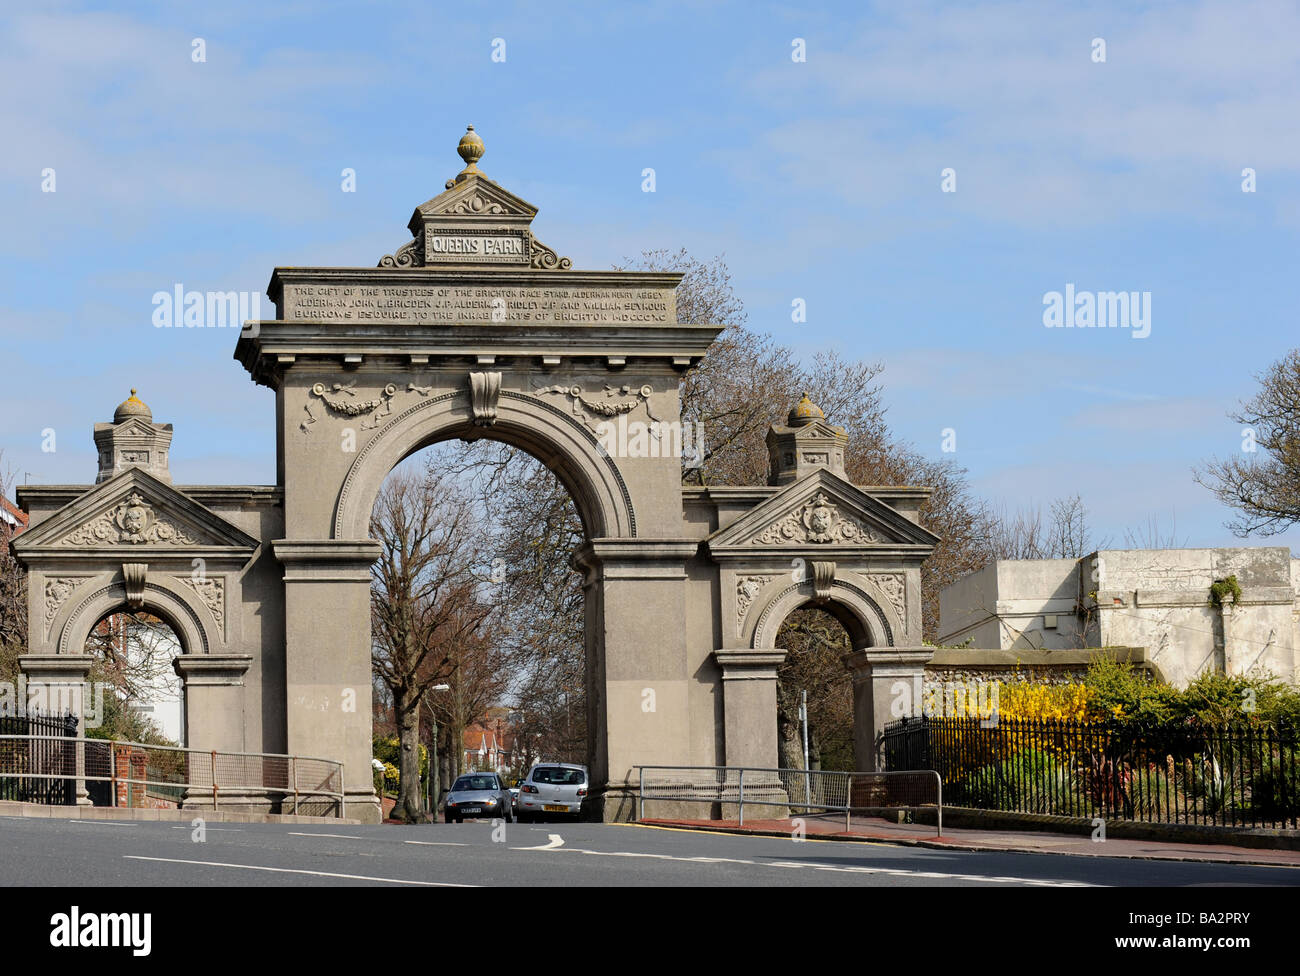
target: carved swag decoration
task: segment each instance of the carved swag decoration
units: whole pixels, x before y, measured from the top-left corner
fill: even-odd
[[[60,541],[63,546],[95,546],[107,544],[147,544],[198,545],[198,541],[173,523],[157,515],[149,504],[137,493],[132,493],[125,502],[83,525]]]
[[[581,386],[553,385],[537,390],[537,395],[561,394],[571,399],[574,414],[580,418],[590,427],[591,423],[585,414],[589,413],[607,419],[630,413],[644,402],[649,420],[658,423],[663,422],[651,412],[649,399],[653,392],[652,386],[646,384],[636,389],[629,384],[619,387],[604,385],[604,399],[588,397]],[[614,400],[618,395],[630,395],[632,399]]]
[[[844,513],[823,493],[819,492],[813,499],[769,526],[753,538],[751,544],[761,545],[857,543],[883,541],[879,534],[858,519]]]
[[[321,400],[329,412],[339,415],[353,417],[369,414],[368,420],[360,424],[361,429],[373,429],[379,426],[382,418],[392,413],[391,401],[398,391],[397,385],[387,384],[377,396],[369,399],[355,399],[358,395],[355,389],[356,380],[346,384],[335,383],[330,387],[318,382],[310,389],[310,395]],[[300,430],[307,434],[311,425],[316,423],[318,418],[313,414],[310,402],[303,406],[308,419],[300,423]],[[428,396],[432,387],[408,383],[407,392],[415,392],[422,396]]]

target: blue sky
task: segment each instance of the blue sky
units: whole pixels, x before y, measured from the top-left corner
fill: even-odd
[[[0,325],[9,369],[0,392],[0,447],[20,482],[89,482],[96,466],[90,432],[135,385],[160,420],[176,424],[172,466],[178,483],[274,481],[273,401],[233,360],[232,330],[155,330],[150,296],[174,288],[263,291],[274,265],[370,265],[405,242],[408,215],[461,167],[453,148],[468,122],[485,138],[484,172],[539,207],[537,234],[580,267],[604,268],[645,248],[684,246],[701,258],[724,253],[753,326],[808,354],[827,347],[880,363],[892,429],[927,455],[941,457],[941,431],[951,426],[976,493],[1012,509],[1080,491],[1099,533],[1116,541],[1154,515],[1190,545],[1232,544],[1224,510],[1191,477],[1195,464],[1240,450],[1241,431],[1225,414],[1254,389],[1253,376],[1296,344],[1294,293],[1300,210],[1300,11],[1286,3],[1091,3],[817,4],[817,10],[749,2],[696,4],[46,4],[0,16],[0,208]],[[1042,296],[1069,283],[1081,290],[1151,292],[1151,335],[1136,341],[1127,329],[1044,329]],[[1257,193],[1241,193],[1243,168],[1256,169]],[[340,192],[343,168],[356,170],[357,193]],[[940,192],[941,170],[956,170],[957,192]],[[641,192],[643,168],[656,169],[657,192]],[[807,322],[791,322],[793,299],[807,301]],[[55,169],[56,193],[40,192],[44,169]],[[807,61],[791,60],[793,39],[806,40]],[[191,60],[193,38],[206,42],[206,63]],[[1106,62],[1092,61],[1095,37],[1106,40]],[[41,451],[45,429],[56,431],[55,452]],[[494,38],[505,40],[505,62],[492,60]],[[1300,549],[1298,530],[1275,541]]]

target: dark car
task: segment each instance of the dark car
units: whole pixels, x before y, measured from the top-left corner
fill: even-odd
[[[500,818],[509,823],[514,819],[510,794],[497,774],[492,772],[475,772],[461,775],[455,781],[444,802],[444,818],[447,823],[460,822],[467,818]]]

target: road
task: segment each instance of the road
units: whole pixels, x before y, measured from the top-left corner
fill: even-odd
[[[582,885],[805,886],[997,886],[1300,885],[1300,869],[1053,855],[933,850],[884,845],[723,835],[610,824],[493,825],[483,822],[405,827],[212,823],[198,842],[190,824],[86,820],[72,821],[0,817],[0,884],[32,886],[465,886]]]

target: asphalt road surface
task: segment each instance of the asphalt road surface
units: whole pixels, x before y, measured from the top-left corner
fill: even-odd
[[[156,822],[74,821],[0,817],[0,884],[8,886],[485,886],[680,885],[703,886],[1061,886],[1300,885],[1300,869],[1038,854],[932,850],[867,843],[803,841],[585,823],[496,826],[486,822],[402,827],[212,823],[198,842],[192,825]]]

